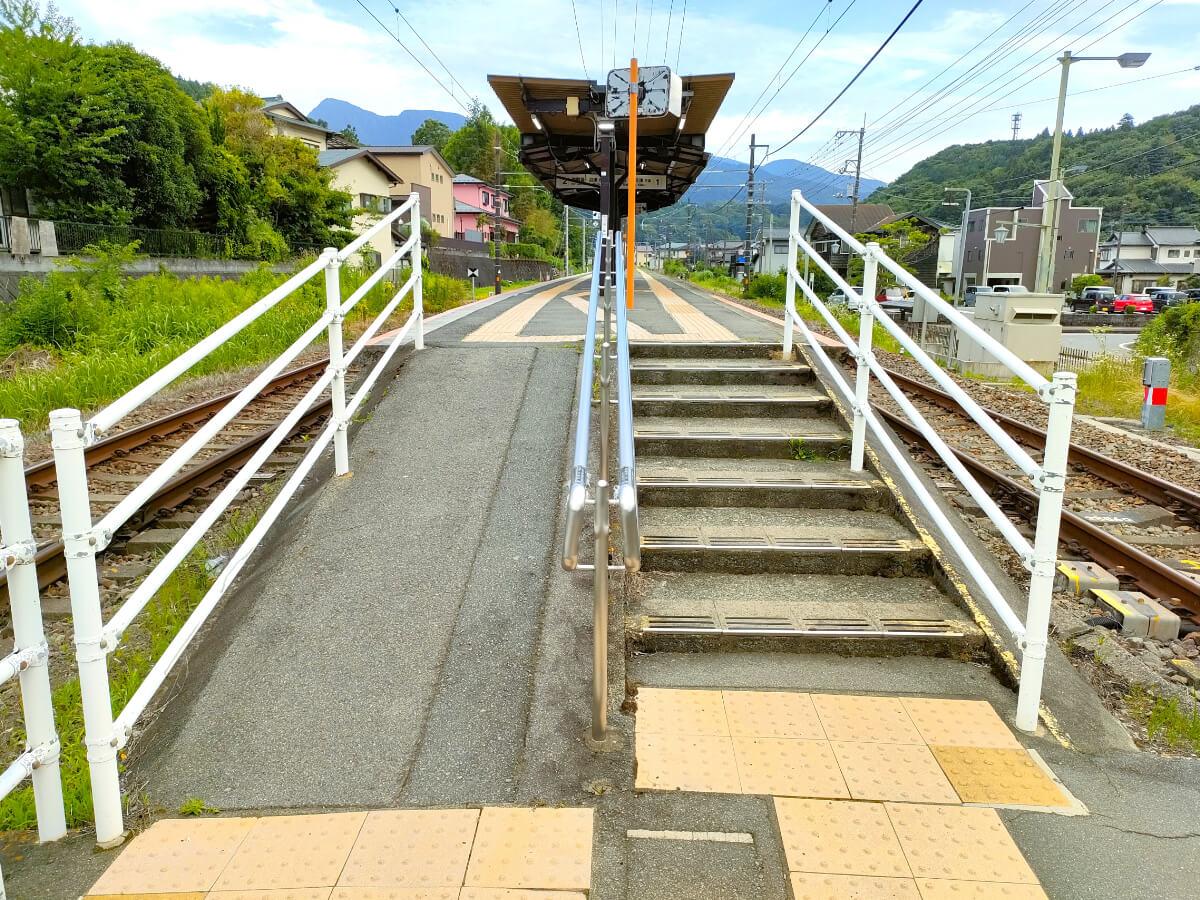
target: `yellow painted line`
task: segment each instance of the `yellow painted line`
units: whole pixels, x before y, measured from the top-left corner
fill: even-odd
[[[675,340],[728,341],[741,341],[740,337],[693,306],[647,271],[643,270],[642,274],[649,285],[654,296],[662,303],[665,310],[679,325],[684,334],[671,337]]]
[[[559,336],[538,336],[534,338],[521,338],[521,332],[538,312],[551,300],[561,294],[566,289],[564,284],[535,294],[495,317],[465,337],[463,341],[482,342],[510,342],[516,340],[534,340],[540,342],[550,341],[573,340],[578,337],[566,338]]]

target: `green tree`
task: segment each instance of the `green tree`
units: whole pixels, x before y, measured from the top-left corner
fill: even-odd
[[[338,134],[348,142],[356,146],[362,146],[362,142],[355,127],[352,124],[348,123]]]
[[[472,101],[468,120],[449,137],[441,152],[455,172],[466,174],[492,184],[496,175],[494,146],[497,134],[501,134],[501,129],[487,106],[477,101]],[[507,145],[512,150],[512,140],[502,135],[502,146]],[[502,166],[507,166],[504,160],[509,159],[502,149]]]
[[[909,271],[913,271],[912,262],[927,246],[933,240],[933,236],[920,228],[915,219],[903,219],[881,227],[878,231],[870,234],[863,233],[855,236],[863,243],[875,241],[888,256]],[[852,256],[848,267],[849,281],[856,284],[862,284],[863,262],[860,256]],[[897,280],[891,272],[879,266],[877,286],[883,288],[896,285]]]
[[[1104,279],[1100,276],[1096,274],[1086,274],[1073,277],[1071,284],[1071,290],[1076,296],[1080,295],[1086,287],[1104,285]]]
[[[428,118],[413,132],[411,140],[414,145],[431,145],[441,154],[454,131],[442,121],[432,118]]]

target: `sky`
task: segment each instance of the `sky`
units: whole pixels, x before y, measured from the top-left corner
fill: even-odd
[[[1188,107],[1200,93],[1200,0],[924,0],[895,37],[833,107],[810,126],[814,118],[844,88],[911,8],[915,0],[766,0],[743,4],[703,0],[433,0],[119,0],[57,0],[89,42],[127,41],[185,77],[282,95],[306,112],[328,96],[386,115],[413,108],[463,111],[474,96],[504,116],[485,79],[489,73],[598,79],[636,55],[641,65],[668,65],[682,74],[733,72],[737,79],[708,134],[708,151],[746,160],[750,133],[769,146],[768,159],[797,159],[835,170],[854,154],[854,137],[833,138],[838,130],[866,129],[863,175],[889,181],[947,145],[1010,138],[1012,114],[1022,113],[1021,137],[1053,127],[1061,51],[1105,57],[1137,50],[1153,54],[1142,69],[1120,69],[1115,62],[1085,61],[1071,66],[1065,128],[1107,128],[1128,111],[1138,121]]]

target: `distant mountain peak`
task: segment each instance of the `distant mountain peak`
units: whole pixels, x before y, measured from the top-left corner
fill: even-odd
[[[816,204],[850,203],[849,198],[834,196],[844,192],[851,176],[835,174],[815,165],[793,159],[775,159],[756,168],[755,189],[756,196],[772,204],[789,202],[792,191],[798,188],[803,191],[807,199]],[[704,205],[728,202],[741,188],[747,168],[747,162],[714,156],[684,197],[691,202]],[[865,199],[873,191],[884,186],[885,182],[863,177],[860,184],[860,200]]]
[[[325,98],[308,113],[310,118],[325,120],[330,128],[339,130],[348,125],[353,126],[362,142],[367,145],[407,145],[411,143],[412,133],[427,119],[432,118],[443,122],[453,130],[457,129],[466,121],[466,117],[459,113],[439,110],[406,110],[394,115],[381,115],[339,98]]]

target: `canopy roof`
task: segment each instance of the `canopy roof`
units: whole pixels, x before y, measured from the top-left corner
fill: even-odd
[[[566,205],[593,210],[601,208],[597,178],[603,166],[598,139],[597,120],[604,117],[605,86],[589,80],[490,75],[488,81],[522,135],[520,155],[521,163]],[[652,185],[638,188],[637,198],[649,211],[674,204],[704,169],[710,156],[704,150],[706,133],[734,79],[733,74],[683,76],[683,115],[638,119],[638,166],[641,176],[658,176]],[[618,187],[624,185],[627,166],[628,120],[614,119],[616,139],[615,175]]]

